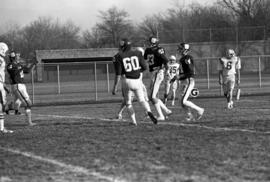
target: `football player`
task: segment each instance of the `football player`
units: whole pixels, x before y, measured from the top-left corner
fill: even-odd
[[[219,84],[222,85],[224,94],[225,98],[226,96],[227,103],[227,107],[228,109],[232,109],[233,107],[233,92],[235,85],[235,81],[237,81],[238,86],[240,83],[240,76],[241,62],[240,58],[236,56],[234,50],[232,49],[228,49],[226,52],[226,57],[223,57],[219,59],[218,69],[219,71]]]
[[[170,82],[172,78],[179,74],[179,67],[180,67],[179,63],[176,62],[176,57],[173,55],[172,54],[169,58],[169,62],[167,68],[165,72],[166,72],[165,79],[165,87],[164,102],[166,105],[168,98],[168,97],[170,90],[171,85],[172,87],[172,106],[174,106],[175,102],[175,97],[178,84],[176,80],[173,82],[172,83]]]
[[[6,92],[4,88],[5,80],[5,68],[6,66],[5,59],[4,59],[9,48],[8,47],[6,43],[0,42],[0,93],[1,97],[0,110],[0,133],[13,133],[13,131],[11,130],[6,129],[4,126],[4,113],[6,101]]]
[[[184,93],[181,100],[182,106],[186,112],[187,116],[186,120],[188,121],[192,121],[199,120],[202,116],[204,112],[204,109],[198,106],[192,102],[188,100],[189,97],[195,85],[195,78],[194,80],[195,74],[195,69],[193,57],[189,54],[190,50],[190,48],[189,44],[185,43],[181,43],[178,47],[179,52],[182,56],[179,61],[179,64],[180,62],[183,73],[180,74],[179,77],[174,77],[171,82],[175,80],[177,78],[186,82],[187,84],[185,88]],[[195,118],[193,115],[191,111],[191,109],[193,109],[197,112],[197,116]]]
[[[36,63],[33,63],[29,65],[24,65],[20,62],[20,58],[16,54],[15,52],[11,52],[10,55],[10,62],[7,66],[7,71],[9,75],[10,78],[11,90],[14,97],[14,104],[15,114],[19,115],[20,114],[19,109],[22,103],[23,103],[25,107],[26,119],[29,126],[33,126],[37,124],[32,122],[31,113],[31,109],[32,103],[31,101],[24,82],[24,74],[30,72]]]
[[[132,121],[132,124],[137,125],[137,123],[134,110],[132,106],[133,94],[135,95],[142,106],[154,124],[157,124],[157,120],[152,113],[149,104],[146,100],[144,96],[143,85],[141,76],[142,76],[141,72],[145,71],[147,68],[147,66],[140,51],[131,49],[131,42],[127,39],[121,39],[119,45],[121,51],[119,51],[119,56],[117,60],[116,61],[116,70],[117,80],[120,80],[121,75],[122,77],[122,87],[123,91],[124,99],[126,103],[126,106],[129,112],[130,117]],[[115,84],[114,87],[115,89]]]
[[[156,109],[156,110],[158,114],[158,120],[165,120],[165,117],[162,111],[163,110],[164,111],[166,115],[171,115],[172,111],[168,109],[164,103],[159,99],[157,95],[159,91],[160,86],[164,78],[164,73],[167,66],[168,60],[165,54],[165,51],[163,47],[159,46],[159,40],[155,37],[151,36],[149,39],[150,45],[150,47],[146,48],[144,55],[144,59],[147,60],[149,66],[149,70],[151,74],[150,93],[150,99]]]
[[[119,111],[117,112],[117,116],[116,118],[120,120],[122,119],[122,114],[126,107],[126,102],[124,98],[123,92],[123,88],[122,90],[122,94],[123,98]],[[120,81],[120,77],[118,77],[115,73],[114,86],[112,93],[114,95],[116,94],[118,86]],[[113,58],[113,63],[115,72],[116,74],[116,69],[117,63],[116,61],[119,57],[119,51]],[[149,100],[148,97],[147,90],[143,82],[142,83],[144,94],[145,99],[148,103]],[[143,56],[144,52],[143,48],[139,47],[137,48],[136,49],[142,53]],[[143,76],[142,73],[141,71],[141,73],[141,80]],[[133,101],[134,96],[133,94],[132,99]],[[148,115],[145,117],[148,118]]]

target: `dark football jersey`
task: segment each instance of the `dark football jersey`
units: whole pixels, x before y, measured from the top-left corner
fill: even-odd
[[[168,63],[168,60],[165,54],[165,52],[164,48],[157,46],[153,47],[146,48],[144,55],[144,59],[146,59],[148,61],[149,69],[150,72],[154,71],[157,68],[161,68]]]
[[[7,72],[9,73],[10,81],[11,79],[11,84],[25,83],[24,82],[24,73],[27,72],[28,68],[27,67],[22,65],[22,64],[16,62],[12,62],[7,65]]]
[[[123,52],[119,52],[119,57],[118,55],[115,65],[116,63],[116,74],[119,75],[125,75],[126,78],[134,79],[138,79],[140,77],[140,73],[145,70],[147,69],[147,67],[146,63],[143,58],[141,52],[137,50],[128,50],[130,51]]]
[[[195,69],[193,57],[190,55],[183,55],[185,56],[181,57],[179,62],[180,62],[182,69],[183,72],[180,78],[180,79],[184,79],[192,77],[194,77],[195,73]]]

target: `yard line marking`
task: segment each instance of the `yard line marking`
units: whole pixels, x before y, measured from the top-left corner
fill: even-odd
[[[122,182],[123,180],[116,179],[116,178],[103,175],[101,173],[90,171],[86,168],[69,164],[67,164],[63,162],[58,161],[54,159],[50,159],[45,157],[39,156],[29,152],[22,152],[22,151],[10,148],[2,147],[0,145],[0,149],[4,151],[9,152],[27,157],[43,162],[55,165],[68,170],[71,172],[82,174],[95,177],[99,179],[101,179],[113,182]]]
[[[160,122],[157,124],[168,125],[176,126],[189,127],[194,127],[201,128],[209,130],[218,131],[239,132],[253,133],[260,134],[270,134],[270,131],[260,131],[245,129],[237,128],[219,127],[204,126],[202,125],[192,124],[180,123],[168,122],[164,121],[166,122]],[[34,114],[37,115],[45,117],[63,118],[83,119],[92,120],[111,121],[124,122],[128,122],[125,120],[112,119],[97,117],[96,118],[92,117],[68,116],[54,115],[50,115]],[[140,123],[149,124],[153,124],[150,122],[141,121]]]
[[[177,126],[190,127],[194,127],[206,129],[211,130],[217,131],[221,131],[242,132],[252,133],[263,134],[270,134],[270,133],[269,131],[265,131],[267,132],[253,130],[245,129],[236,128],[220,127],[213,127],[200,125],[192,124],[179,123],[165,122],[163,122],[159,124],[167,125],[166,124]]]

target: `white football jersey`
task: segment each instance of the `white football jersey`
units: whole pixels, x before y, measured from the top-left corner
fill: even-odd
[[[223,72],[223,76],[227,76],[236,74],[236,69],[241,69],[241,61],[239,57],[233,56],[235,57],[233,57],[229,59],[224,57],[220,58],[218,66],[218,70]]]
[[[166,72],[167,76],[171,79],[175,76],[179,74],[179,72],[180,64],[178,63],[168,63],[168,68]]]
[[[4,83],[5,81],[5,70],[6,64],[4,58],[0,56],[0,82]]]

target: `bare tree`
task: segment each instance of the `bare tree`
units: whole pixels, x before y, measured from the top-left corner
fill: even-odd
[[[97,28],[98,28],[100,32],[102,37],[99,38],[104,39],[106,39],[108,43],[110,43],[112,47],[113,46],[118,46],[118,40],[123,36],[125,36],[130,37],[132,30],[133,32],[133,27],[130,20],[127,18],[129,18],[129,14],[124,10],[120,10],[115,7],[115,6],[110,8],[106,11],[100,11],[100,15],[99,16],[102,22],[97,24]]]

